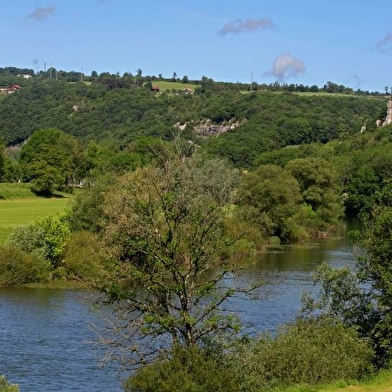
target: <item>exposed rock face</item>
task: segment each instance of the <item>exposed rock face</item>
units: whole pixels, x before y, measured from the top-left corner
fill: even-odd
[[[385,121],[383,122],[383,126],[388,125],[392,122],[392,100],[389,100],[387,106],[387,115]]]
[[[220,124],[213,124],[210,120],[206,120],[199,124],[194,127],[195,132],[201,136],[208,137],[217,136],[221,134],[234,129],[241,125],[245,120],[241,121],[237,121],[231,120],[227,122]]]
[[[196,125],[194,125],[194,122],[186,123],[178,122],[173,126],[183,132],[188,126],[193,126],[196,133],[201,136],[206,138],[219,135],[226,132],[234,129],[241,125],[246,121],[245,119],[241,121],[235,120],[226,121],[220,124],[215,124],[211,122],[212,121],[208,119],[204,120]]]

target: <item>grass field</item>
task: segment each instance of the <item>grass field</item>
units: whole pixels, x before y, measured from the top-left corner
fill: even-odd
[[[341,98],[354,97],[359,97],[358,95],[352,94],[332,93],[327,92],[323,91],[315,92],[302,92],[296,91],[298,92],[290,92],[290,94],[293,94],[301,96],[320,96],[337,97]],[[259,93],[267,93],[265,92],[271,93],[271,91],[269,90],[246,91],[244,90],[240,92],[243,94],[249,94],[254,92]],[[272,93],[279,94],[283,94],[287,92],[283,91],[276,91]]]
[[[56,195],[52,198],[44,198],[35,196],[28,184],[14,184],[0,183],[0,244],[6,240],[14,228],[18,226],[30,223],[40,218],[50,216],[54,216],[65,210],[72,196],[61,194]]]
[[[198,85],[187,83],[178,82],[162,81],[153,81],[153,85],[159,87],[161,91],[174,89],[179,90],[183,90],[184,88],[188,88],[194,90],[197,86]]]
[[[55,216],[60,212],[64,211],[69,202],[70,198],[41,198],[35,197],[35,198],[4,200],[0,200],[0,244],[6,240],[14,228],[18,226],[30,223],[40,218],[50,216]]]
[[[284,389],[280,389],[276,392],[340,392],[392,392],[392,370],[383,370],[378,373],[375,377],[367,381],[359,382],[348,383],[344,382],[340,382],[322,387],[311,387],[301,386]]]

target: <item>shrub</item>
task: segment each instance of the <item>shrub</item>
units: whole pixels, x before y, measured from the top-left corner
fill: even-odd
[[[183,348],[175,348],[170,359],[162,360],[148,366],[139,368],[133,376],[127,380],[124,386],[125,391],[130,392],[208,392],[212,391],[217,392],[234,392],[239,390],[239,387],[225,365],[215,356],[208,355],[200,349],[196,348],[187,349]]]
[[[11,234],[8,243],[13,246],[36,257],[47,259],[55,268],[60,261],[65,247],[70,237],[70,230],[67,218],[67,215],[64,214],[58,217],[49,217],[41,219],[33,223],[15,228]]]
[[[64,258],[62,265],[65,268],[67,277],[71,279],[81,280],[91,283],[98,283],[107,277],[108,272],[110,268],[114,268],[113,263],[111,266],[107,261],[98,237],[92,233],[83,231],[72,234],[71,238],[66,248]]]
[[[35,257],[32,255],[10,246],[4,246],[0,248],[0,285],[17,285],[27,283],[47,281],[49,275],[50,267],[49,263],[45,260],[41,258]]]
[[[11,246],[39,258],[46,258],[48,254],[48,248],[45,241],[45,235],[43,229],[35,223],[30,224],[21,226],[15,228],[12,232],[7,242]]]
[[[253,392],[276,387],[283,387],[296,384],[307,384],[314,385],[327,383],[337,380],[347,380],[358,379],[371,370],[371,361],[373,357],[373,352],[366,341],[360,339],[356,331],[330,319],[324,318],[319,319],[299,320],[293,325],[283,327],[275,336],[265,335],[251,343],[245,344],[241,350],[233,356],[233,372],[236,372],[238,382],[241,386],[241,391]]]
[[[10,384],[6,378],[4,377],[6,376],[0,376],[0,392],[19,392],[20,390],[18,386],[14,384]]]

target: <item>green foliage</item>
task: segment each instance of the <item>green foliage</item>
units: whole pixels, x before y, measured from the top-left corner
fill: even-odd
[[[301,200],[300,189],[299,185],[296,179],[287,171],[278,166],[270,165],[262,165],[253,172],[245,174],[243,178],[243,182],[239,192],[241,201],[242,208],[240,211],[240,215],[244,221],[251,222],[257,225],[262,233],[268,237],[273,236],[277,236],[286,241],[292,239],[292,232],[289,228],[289,221],[294,214]]]
[[[71,208],[69,218],[70,227],[72,231],[89,231],[93,233],[101,232],[106,223],[105,215],[102,206],[107,190],[110,185],[103,181],[88,189],[74,198],[71,204]]]
[[[216,355],[212,356],[205,352],[197,348],[187,349],[177,347],[172,350],[170,358],[161,360],[145,367],[141,367],[136,371],[134,375],[127,380],[124,386],[125,391],[132,392],[153,392],[157,391],[166,392],[231,392],[240,391],[239,386],[236,382],[233,375],[224,360]]]
[[[318,269],[316,280],[322,284],[317,300],[306,298],[306,311],[319,313],[320,309],[324,313],[335,317],[348,325],[356,326],[361,335],[371,340],[376,353],[376,358],[375,362],[378,367],[384,367],[390,364],[392,356],[392,280],[391,253],[392,245],[391,241],[392,235],[391,229],[392,225],[392,186],[388,182],[374,200],[374,206],[366,220],[366,227],[363,233],[355,235],[356,241],[367,253],[358,258],[357,268],[351,272],[347,268],[335,270],[325,265]]]
[[[51,217],[43,218],[31,224],[15,228],[8,241],[10,245],[30,254],[48,261],[55,268],[61,260],[65,247],[70,237],[70,230],[67,215],[63,214],[58,217]]]
[[[280,166],[270,164],[262,165],[252,172],[245,174],[239,191],[241,208],[239,214],[242,220],[256,224],[260,229],[263,235],[267,237],[276,237],[284,241],[294,241],[303,240],[311,236],[315,236],[322,231],[332,231],[343,214],[343,205],[340,199],[339,189],[337,185],[337,175],[331,163],[321,158],[309,158],[300,158],[288,160],[284,168]],[[281,156],[279,155],[269,154],[269,159]]]
[[[48,280],[50,268],[50,264],[45,260],[27,253],[11,246],[2,246],[0,249],[0,285],[17,285],[35,282],[42,282]]]
[[[226,231],[228,216],[227,206],[232,203],[233,191],[237,183],[238,173],[227,167],[223,161],[201,160],[196,156],[179,156],[167,150],[158,157],[156,166],[141,168],[123,177],[106,192],[103,210],[108,220],[102,234],[113,260],[118,267],[105,289],[109,301],[114,302],[115,318],[110,339],[116,342],[111,357],[132,364],[139,363],[156,355],[158,347],[164,351],[177,344],[189,347],[196,345],[209,336],[238,332],[238,321],[235,315],[222,313],[221,304],[239,290],[226,283],[225,278],[237,268],[227,256],[232,256],[232,251],[224,252],[239,239],[231,238]],[[128,346],[130,341],[136,344],[132,347]]]
[[[40,226],[35,223],[30,223],[32,224],[16,227],[12,232],[7,242],[10,245],[22,251],[30,254],[34,256],[45,260],[48,254],[48,249],[47,245],[45,241],[45,234],[43,230]]]
[[[94,287],[101,287],[103,283],[109,279],[109,273],[114,273],[115,265],[108,262],[107,257],[102,247],[100,238],[89,232],[75,232],[72,235],[66,247],[64,255],[64,259],[60,266],[65,269],[67,278],[73,280],[83,281]]]
[[[381,107],[385,105],[385,101],[377,100],[363,100],[353,97],[336,98],[329,96],[317,96],[307,97],[294,94],[283,94],[262,93],[245,95],[240,99],[234,95],[225,95],[226,104],[213,96],[214,103],[220,102],[220,112],[224,111],[236,119],[248,119],[241,126],[216,138],[209,140],[205,147],[210,153],[229,159],[238,167],[252,167],[260,154],[283,147],[315,142],[322,143],[356,134],[365,122],[373,124]]]
[[[31,190],[29,185],[28,184],[18,183],[0,183],[0,199],[4,199],[8,200],[13,199],[34,198],[35,196],[33,192]]]
[[[49,217],[38,220],[36,224],[43,231],[44,235],[45,244],[47,249],[46,259],[50,261],[55,268],[60,261],[67,243],[69,241],[71,233],[68,220],[68,214],[63,214],[57,217]]]
[[[20,391],[19,387],[15,384],[10,384],[6,378],[4,377],[6,376],[0,376],[0,392],[18,392]]]
[[[24,176],[24,181],[30,181],[34,191],[38,193],[50,193],[53,189],[66,187],[69,183],[74,171],[74,164],[76,147],[74,139],[69,135],[55,129],[45,129],[47,130],[36,131],[22,148],[20,158],[20,162]]]
[[[371,363],[374,353],[365,340],[361,340],[354,328],[347,328],[342,324],[328,318],[320,318],[308,320],[298,320],[295,324],[282,327],[275,336],[264,335],[254,341],[246,343],[233,354],[232,363],[232,369],[240,386],[239,391],[250,392],[267,391],[277,387],[284,387],[299,384],[307,384],[314,385],[327,383],[338,380],[348,380],[361,378],[372,370]]]
[[[321,318],[308,320],[297,320],[295,324],[282,327],[274,337],[266,334],[254,340],[244,338],[227,351],[223,351],[212,345],[203,349],[175,347],[169,355],[150,365],[139,368],[127,381],[124,387],[126,391],[150,392],[155,391],[189,391],[193,392],[226,391],[252,392],[280,390],[295,385],[314,386],[340,380],[357,380],[366,376],[373,371],[372,365],[373,351],[365,340],[361,339],[354,328],[348,328],[330,318]]]
[[[5,156],[3,169],[4,168],[3,172],[2,181],[4,182],[8,182],[10,183],[19,181],[21,177],[20,170],[18,163],[16,159],[6,156]]]
[[[320,158],[311,157],[309,158],[300,158],[289,161],[285,167],[299,183],[303,202],[301,213],[297,217],[297,222],[303,226],[307,226],[310,231],[316,232],[320,230],[324,230],[328,231],[334,228],[338,221],[343,215],[343,204],[340,198],[340,190],[338,186],[338,176],[332,164],[324,159]]]
[[[103,75],[88,85],[79,82],[71,83],[50,79],[35,79],[30,81],[16,94],[11,94],[0,101],[0,136],[8,146],[27,140],[34,131],[55,127],[86,141],[101,141],[114,140],[121,150],[129,143],[145,136],[158,137],[167,140],[173,139],[173,126],[177,123],[187,124],[186,130],[187,138],[201,144],[208,153],[228,159],[240,167],[252,167],[254,161],[261,153],[285,146],[314,142],[324,143],[332,139],[346,138],[358,132],[364,123],[373,124],[385,103],[384,99],[324,96],[318,93],[312,96],[300,96],[296,94],[278,94],[267,92],[240,94],[240,86],[217,83],[205,76],[198,85],[176,82],[171,85],[166,81],[153,81],[163,89],[174,89],[177,93],[156,95],[141,86],[147,79],[140,77],[134,78],[129,76],[119,77],[111,75]],[[193,126],[207,119],[217,124],[231,120],[241,121],[241,126],[210,140],[201,140],[193,131]],[[181,93],[185,85],[197,90],[192,96]]]
[[[5,157],[4,150],[5,152],[5,147],[0,137],[0,182],[2,182],[4,181],[5,171]]]

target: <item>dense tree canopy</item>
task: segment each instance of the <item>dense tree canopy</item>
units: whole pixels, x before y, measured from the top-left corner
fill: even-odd
[[[30,181],[34,190],[41,193],[49,192],[55,188],[60,188],[65,187],[72,182],[72,177],[76,170],[77,165],[76,158],[76,141],[69,135],[55,129],[48,129],[35,132],[21,150],[20,162],[23,169],[23,180]]]

